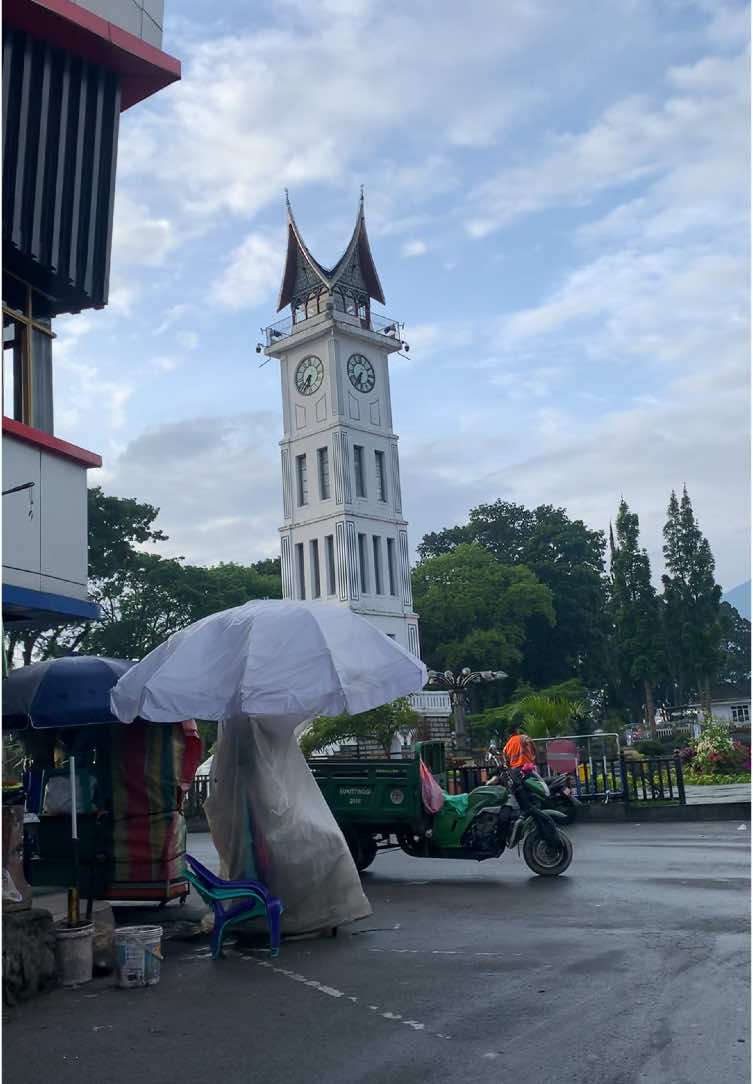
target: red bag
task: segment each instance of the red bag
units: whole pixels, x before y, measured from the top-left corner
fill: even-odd
[[[427,812],[434,814],[440,811],[444,804],[444,796],[442,790],[425,763],[421,759],[420,764],[422,802]]]

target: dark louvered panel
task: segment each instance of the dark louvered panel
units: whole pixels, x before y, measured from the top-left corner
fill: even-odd
[[[103,305],[107,301],[120,102],[120,77],[55,49],[21,32],[5,29],[3,47],[3,230],[5,268],[57,299],[56,313]]]

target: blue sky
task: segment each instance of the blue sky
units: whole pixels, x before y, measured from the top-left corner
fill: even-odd
[[[428,0],[288,0],[251,4],[167,0],[164,50],[182,59],[183,80],[122,115],[109,307],[56,321],[56,433],[104,455],[104,468],[89,475],[108,492],[156,503],[169,540],[162,552],[195,562],[252,561],[279,553],[281,408],[277,362],[259,368],[259,328],[273,322],[285,251],[285,186],[302,234],[319,262],[334,264],[350,238],[362,183],[371,245],[387,300],[384,313],[404,321],[411,359],[391,359],[393,413],[400,440],[404,503],[414,547],[426,532],[465,521],[471,506],[493,499],[560,505],[593,528],[607,529],[622,495],[640,518],[642,541],[661,575],[661,533],[670,491],[686,484],[725,590],[749,577],[749,12],[746,5],[705,0],[619,0],[607,5],[570,1]]]

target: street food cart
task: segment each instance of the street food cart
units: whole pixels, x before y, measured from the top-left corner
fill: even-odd
[[[71,828],[71,789],[67,758],[75,755],[76,777],[78,891],[82,898],[92,899],[166,902],[177,897],[185,901],[190,885],[183,874],[186,828],[181,806],[203,752],[195,722],[156,724],[138,720],[130,725],[111,724],[54,730],[27,730],[18,735],[27,753],[24,782],[27,795],[27,878],[33,886],[69,886],[75,883],[74,843]]]

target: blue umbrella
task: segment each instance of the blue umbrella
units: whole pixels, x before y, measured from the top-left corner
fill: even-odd
[[[3,729],[22,729],[29,723],[36,729],[74,727],[120,722],[109,710],[109,692],[121,676],[134,664],[130,661],[92,656],[69,656],[47,660],[14,670],[2,681],[2,711]],[[77,925],[79,917],[78,889],[79,879],[79,857],[77,821],[75,756],[69,758],[71,786],[73,878],[73,888],[69,890],[68,921]],[[92,912],[90,899],[86,917]]]
[[[125,672],[134,664],[130,661],[103,657],[73,655],[44,661],[13,670],[2,682],[2,713],[4,729],[20,729],[30,723],[33,728],[54,728],[116,723],[120,721],[110,712],[109,695],[111,689]]]

